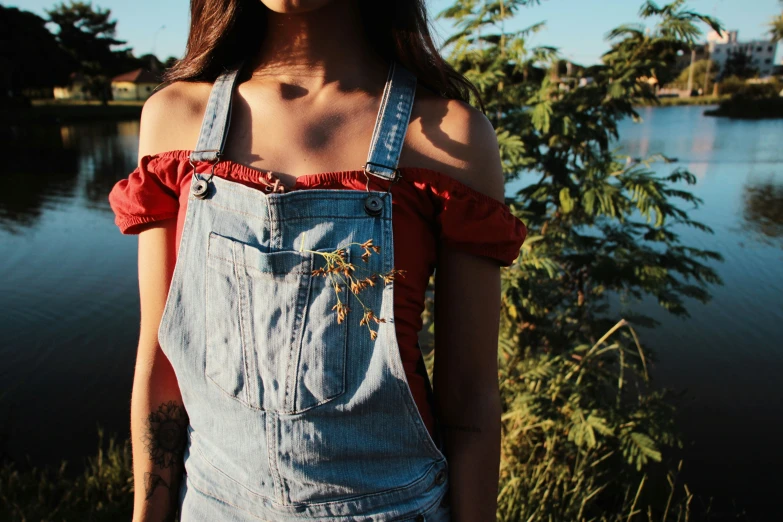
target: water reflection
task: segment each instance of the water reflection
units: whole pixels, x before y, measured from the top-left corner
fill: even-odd
[[[103,129],[91,128],[92,132],[84,133],[82,129],[70,127],[63,130],[74,136],[74,146],[80,150],[84,162],[81,166],[83,184],[82,188],[84,196],[90,203],[92,207],[109,211],[107,196],[114,184],[119,180],[125,177],[136,165],[136,151],[139,127],[138,122],[120,122]],[[106,138],[111,135],[111,139]]]
[[[98,423],[111,432],[127,438],[128,399],[131,386],[139,319],[135,240],[119,235],[107,199],[111,186],[135,168],[139,122],[96,122],[76,125],[43,125],[0,128],[0,152],[4,158],[4,174],[0,188],[0,270],[6,277],[0,279],[0,399],[0,457],[24,461],[27,454],[35,465],[58,463],[64,457],[76,466],[95,450]],[[51,443],[51,426],[57,426],[60,444]]]
[[[21,233],[25,228],[34,226],[41,215],[46,204],[58,199],[72,197],[78,173],[79,151],[65,147],[60,130],[57,126],[32,126],[7,130],[13,138],[0,140],[0,152],[5,161],[3,186],[0,190],[0,228],[12,233]]]
[[[742,215],[746,228],[755,232],[768,239],[783,239],[783,184],[776,183],[773,179],[764,182],[750,183],[745,186],[744,195],[744,207]]]
[[[128,174],[135,167],[139,122],[109,122],[67,126],[47,125],[4,128],[4,139],[0,140],[0,152],[4,159],[4,182],[0,190],[0,229],[16,235],[36,225],[47,208],[57,208],[74,200],[84,199],[87,207],[110,211],[106,197],[114,183]]]

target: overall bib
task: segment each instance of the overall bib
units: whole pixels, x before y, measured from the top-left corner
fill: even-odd
[[[366,326],[361,326],[362,306],[347,288],[338,295],[351,310],[344,321],[337,322],[337,295],[328,278],[311,272],[326,265],[319,253],[347,247],[347,259],[359,268],[382,274],[393,270],[392,187],[400,173],[397,167],[414,97],[416,78],[398,64],[391,65],[365,168],[368,179],[367,191],[314,189],[281,192],[270,187],[264,191],[212,175],[209,165],[220,161],[230,122],[232,96],[239,68],[223,73],[213,84],[196,149],[191,156],[194,172],[175,269],[159,330],[160,346],[175,370],[190,422],[185,457],[185,475],[179,494],[182,521],[415,521],[448,522],[448,465],[441,448],[428,433],[408,386],[395,333],[392,282],[363,289],[358,297],[386,322],[375,325],[377,339],[372,339]],[[370,239],[381,249],[363,262],[359,245]],[[380,178],[388,190],[370,191],[369,176]]]

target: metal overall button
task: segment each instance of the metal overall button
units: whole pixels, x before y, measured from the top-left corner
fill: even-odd
[[[196,166],[191,157],[189,161],[193,169],[191,185],[191,193],[196,197],[200,199],[205,199],[209,193],[210,183],[215,173],[215,166],[220,160],[221,152],[216,149],[196,151],[193,152],[215,152],[216,158],[211,164],[211,170],[206,178],[202,178],[197,172]]]
[[[443,484],[446,479],[446,472],[443,470],[441,470],[436,473],[434,480],[434,483],[438,485]]]
[[[374,217],[381,215],[384,203],[382,197],[375,194],[370,194],[365,200],[364,207],[367,214]],[[370,192],[370,174],[368,170],[368,165],[377,165],[394,171],[393,177],[389,178],[390,183],[384,195],[389,194],[393,185],[400,179],[401,175],[399,169],[368,162],[363,166],[363,171],[367,181],[365,188],[367,192]]]
[[[200,199],[204,199],[206,196],[209,189],[209,184],[205,179],[200,179],[193,182],[192,191],[193,195]]]
[[[379,216],[383,209],[383,201],[378,195],[372,194],[365,199],[364,205],[366,213],[371,216]]]

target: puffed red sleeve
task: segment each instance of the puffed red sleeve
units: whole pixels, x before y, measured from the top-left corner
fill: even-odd
[[[496,259],[502,266],[510,266],[518,256],[527,233],[526,225],[512,213],[507,205],[445,175],[435,177],[432,189],[439,207],[437,219],[440,230],[441,241],[453,248],[472,254]]]
[[[143,156],[137,167],[124,179],[116,183],[109,195],[110,205],[115,214],[115,223],[123,234],[137,234],[142,230],[142,225],[176,217],[179,209],[178,199],[180,188],[180,181],[184,172],[181,155]]]

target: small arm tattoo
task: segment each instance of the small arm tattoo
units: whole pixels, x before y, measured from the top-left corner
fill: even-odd
[[[150,502],[157,489],[163,488],[168,491],[169,502],[165,507],[165,522],[174,522],[178,509],[176,500],[181,471],[183,467],[183,459],[187,438],[187,428],[189,421],[187,414],[182,406],[173,401],[169,401],[160,405],[156,411],[151,412],[147,418],[147,429],[143,439],[146,448],[153,464],[163,470],[169,470],[168,483],[161,474],[154,472],[145,472],[144,477],[145,499]]]
[[[184,408],[173,401],[169,401],[160,405],[156,411],[150,413],[147,419],[147,432],[144,439],[145,446],[153,463],[161,468],[179,467],[182,461],[187,435],[188,418]]]
[[[466,432],[479,433],[482,431],[480,427],[469,425],[445,424],[441,424],[441,426],[444,430],[453,431],[459,431]]]
[[[170,487],[161,476],[155,473],[145,472],[144,478],[145,480],[145,499],[150,500],[158,487],[162,486],[170,490]]]
[[[162,522],[175,522],[177,516],[178,508],[176,505],[176,495],[169,484],[159,475],[154,473],[146,472],[144,476],[145,496],[145,500],[149,501],[153,496],[158,487],[161,486],[168,490],[169,502],[165,508],[164,517]]]

